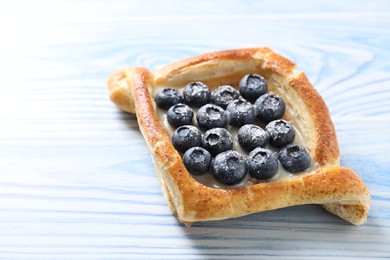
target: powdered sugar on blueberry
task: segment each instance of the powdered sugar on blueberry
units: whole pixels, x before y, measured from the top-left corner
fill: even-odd
[[[159,114],[169,122],[165,125],[168,132],[173,131],[172,138],[173,145],[183,156],[183,162],[187,169],[196,179],[209,186],[226,188],[252,184],[257,182],[272,181],[280,176],[291,177],[300,172],[304,172],[313,165],[309,154],[305,148],[296,143],[304,143],[294,126],[284,118],[286,107],[284,100],[274,93],[268,93],[268,84],[262,76],[255,74],[248,74],[243,77],[238,86],[223,85],[218,87],[212,92],[205,83],[197,81],[191,82],[182,89],[172,90],[172,88],[167,88],[157,93],[155,99],[159,108],[168,110],[167,115],[159,110]],[[172,104],[167,109],[167,104]],[[233,88],[238,87],[239,91]]]

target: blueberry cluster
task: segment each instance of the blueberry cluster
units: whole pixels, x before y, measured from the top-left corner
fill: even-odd
[[[211,171],[212,175],[220,182],[227,185],[234,185],[240,183],[249,172],[251,177],[261,180],[269,179],[275,176],[280,165],[289,172],[294,173],[302,172],[310,167],[311,159],[306,149],[293,143],[295,136],[295,129],[290,123],[282,118],[285,112],[286,106],[282,98],[273,93],[268,93],[267,83],[263,77],[257,74],[248,74],[243,77],[239,83],[239,91],[228,85],[219,86],[212,92],[207,85],[201,82],[191,82],[184,87],[182,94],[177,89],[167,88],[156,94],[155,101],[159,108],[167,110],[167,121],[176,129],[172,136],[172,144],[183,156],[183,162],[189,172],[194,175],[202,175]],[[233,150],[233,142],[234,138],[248,155],[245,155]],[[238,128],[236,136],[232,136],[226,128],[228,126]],[[264,129],[258,125],[265,125]],[[197,109],[196,114],[193,109]]]

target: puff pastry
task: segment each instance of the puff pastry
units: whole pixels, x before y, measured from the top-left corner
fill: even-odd
[[[370,197],[368,189],[361,179],[350,169],[339,167],[339,152],[335,130],[327,108],[323,100],[310,83],[304,73],[297,70],[295,64],[268,48],[249,48],[208,53],[183,60],[166,66],[152,73],[145,68],[125,68],[115,72],[109,77],[108,84],[111,99],[117,106],[125,111],[136,114],[140,129],[151,151],[164,195],[172,211],[180,221],[188,225],[194,222],[216,220],[237,217],[253,213],[296,205],[309,204],[319,204],[330,212],[355,225],[361,225],[366,221],[370,205]],[[319,166],[312,172],[301,174],[289,179],[226,189],[211,188],[196,181],[186,169],[179,154],[174,148],[167,133],[158,118],[152,92],[156,86],[184,87],[190,81],[202,81],[212,89],[222,85],[230,85],[236,87],[244,74],[255,73],[262,75],[267,81],[269,90],[279,95],[285,100],[287,109],[285,115],[300,132],[305,140],[306,147],[312,158]]]

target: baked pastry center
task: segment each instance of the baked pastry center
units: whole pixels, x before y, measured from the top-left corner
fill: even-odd
[[[297,70],[294,63],[267,48],[250,48],[207,53],[170,64],[152,73],[147,68],[124,68],[113,73],[108,80],[111,101],[125,111],[136,114],[140,129],[151,152],[163,193],[172,211],[180,221],[188,225],[194,222],[232,218],[254,213],[296,205],[309,204],[319,204],[328,211],[356,225],[362,225],[367,219],[370,203],[370,195],[367,187],[354,171],[339,166],[339,152],[335,130],[325,103],[303,73]],[[180,129],[182,123],[191,123],[192,117],[196,117],[199,128],[216,129],[209,136],[208,151],[215,157],[213,165],[214,176],[219,178],[230,165],[242,165],[229,172],[241,178],[245,172],[242,162],[245,158],[234,151],[219,152],[233,145],[239,151],[237,144],[226,142],[221,146],[212,146],[216,135],[227,136],[226,132],[236,135],[229,126],[225,129],[227,118],[221,112],[227,104],[218,97],[231,94],[231,89],[224,87],[213,101],[218,107],[208,104],[210,97],[202,84],[209,86],[215,92],[218,86],[238,86],[245,75],[256,73],[262,75],[268,84],[268,91],[275,94],[283,99],[286,107],[283,118],[292,124],[297,133],[294,142],[300,144],[310,156],[312,163],[302,174],[278,173],[279,178],[268,181],[249,181],[244,179],[241,183],[235,184],[235,178],[222,179],[228,186],[212,181],[192,176],[184,164],[182,156],[188,149],[193,149],[193,158],[197,159],[204,154],[204,160],[211,161],[210,157],[202,150],[202,136],[195,126],[189,126],[174,138],[173,129]],[[200,108],[191,116],[191,111],[184,105],[177,108],[179,112],[186,115],[182,118],[171,118],[168,126],[165,118],[155,106],[155,95],[160,88],[168,87],[178,89],[193,81],[202,83],[191,86],[187,93],[182,92],[184,103],[192,107]],[[249,88],[239,94],[245,99],[253,103],[258,99],[256,90]],[[278,156],[295,155],[304,152],[299,148],[287,145],[288,149],[282,149]],[[192,132],[191,139],[199,148],[192,147],[185,143],[180,142],[180,137]],[[252,157],[260,161],[263,156],[273,157],[265,151],[260,151]],[[236,126],[248,122],[238,116],[231,123]],[[189,164],[192,172],[203,172],[205,168]],[[168,109],[173,103],[160,100],[164,109]],[[245,103],[239,103],[235,110],[245,110]],[[291,172],[300,172],[301,166],[289,168]],[[274,140],[273,147],[280,147],[283,143]],[[200,92],[199,97],[192,99],[192,92]],[[278,99],[271,96],[270,103],[279,103]],[[261,120],[271,121],[267,114]],[[210,118],[204,117],[207,113],[211,114]],[[180,95],[176,101],[182,102]],[[168,95],[175,95],[172,90]],[[256,79],[250,79],[256,84]],[[253,168],[259,167],[254,163]]]
[[[177,88],[173,88],[170,86],[160,86],[153,87],[152,96],[156,102],[154,102],[156,112],[160,121],[164,128],[171,138],[177,127],[181,125],[193,125],[199,129],[196,115],[199,108],[194,106],[190,106],[192,114],[191,120],[187,120],[187,122],[183,122],[179,125],[176,125],[169,122],[169,112],[178,106],[178,110],[175,116],[182,114],[185,118],[187,114],[181,110],[182,106],[186,101],[182,99],[184,86]],[[300,174],[313,174],[318,167],[317,161],[311,160],[309,167],[297,173],[290,172],[283,167],[278,159],[277,162],[277,170],[272,177],[266,178],[257,178],[253,176],[247,171],[244,178],[236,184],[230,185],[223,184],[212,175],[212,166],[210,165],[208,171],[200,174],[192,174],[192,177],[201,183],[209,187],[218,188],[233,188],[243,186],[251,185],[262,182],[278,181],[297,177]],[[248,126],[256,125],[265,130],[267,123],[257,118],[247,124],[233,125],[229,119],[225,127],[232,137],[233,145],[231,149],[238,152],[248,158],[249,153],[258,147],[262,147],[271,151],[276,155],[282,149],[274,147],[268,142],[268,138],[264,145],[258,146],[254,145],[251,149],[243,149],[238,140],[237,132],[244,125]],[[235,100],[240,100],[244,98],[238,94],[239,86],[230,87],[228,90],[233,92],[228,92],[226,96],[218,95],[219,90],[227,86],[218,86],[211,90],[211,97],[207,104],[219,104],[224,105],[225,112],[230,117],[229,111],[226,110],[226,107]],[[293,141],[286,144],[293,143],[305,148],[305,142],[299,130],[293,126],[295,134]],[[166,104],[167,102],[161,101],[161,95],[166,94],[166,100],[170,100],[173,102],[168,107]],[[257,99],[253,99],[251,104],[255,109],[255,103]],[[254,74],[248,74],[243,77],[244,80]],[[205,137],[205,131],[201,129],[203,140]],[[220,98],[219,103],[215,101],[217,94]],[[262,163],[258,160],[251,160],[258,164]],[[257,86],[251,87],[255,90],[261,87]],[[279,117],[284,119],[288,121],[287,117]],[[172,90],[174,90],[175,94],[171,94]],[[188,166],[187,170],[192,173]],[[250,140],[254,137],[251,135]],[[249,86],[251,83],[247,81]],[[264,94],[268,94],[265,90]],[[265,95],[257,95],[259,97]],[[235,96],[235,99],[230,97]],[[248,132],[252,135],[250,130]],[[202,163],[198,161],[197,164]],[[263,132],[268,135],[265,131]]]

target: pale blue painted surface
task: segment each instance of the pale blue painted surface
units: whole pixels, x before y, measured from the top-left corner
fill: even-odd
[[[2,38],[0,50],[0,259],[259,259],[285,259],[287,255],[295,259],[351,259],[390,258],[390,161],[388,153],[390,142],[390,1],[293,1],[183,1],[179,3],[166,1],[33,1],[17,1],[10,4],[1,4],[0,13]],[[230,220],[197,224],[190,228],[183,227],[170,212],[163,198],[149,153],[134,117],[119,111],[110,102],[105,84],[107,77],[113,70],[126,66],[145,66],[152,70],[174,61],[208,51],[249,46],[268,46],[294,61],[308,76],[328,104],[338,134],[342,164],[355,170],[366,181],[372,195],[372,207],[368,221],[364,226],[354,227],[316,206],[293,207]]]

